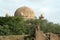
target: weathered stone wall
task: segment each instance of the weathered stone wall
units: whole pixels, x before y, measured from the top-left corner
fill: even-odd
[[[0,40],[24,40],[24,35],[10,35],[8,36],[0,36]]]
[[[0,40],[32,40],[28,38],[30,38],[30,36],[26,35],[10,35],[8,36],[0,36]],[[35,37],[36,35],[35,40],[48,40],[50,40],[48,39],[47,38],[47,37],[41,30],[40,32],[36,31],[36,33]],[[58,35],[50,33],[50,39],[51,40],[59,40]],[[26,39],[23,38],[27,37],[26,38]]]
[[[41,31],[40,30],[39,26],[36,26],[35,38],[35,40],[59,40],[59,39],[58,35],[51,33],[46,33],[46,34]]]
[[[42,32],[37,32],[36,35],[36,39],[34,40],[46,40],[46,37],[44,33]]]
[[[58,38],[58,35],[51,33],[44,33],[41,31],[40,30],[39,26],[36,26],[35,35],[35,39],[33,36],[33,38],[29,35],[12,35],[4,36],[0,36],[0,40],[33,40],[31,39],[36,40],[60,40],[59,37],[60,39],[60,35]]]
[[[50,40],[59,40],[58,37],[58,35],[51,33],[50,34]]]
[[[48,40],[59,40],[59,38],[57,34],[50,33],[46,33],[47,39]]]
[[[60,40],[60,34],[58,34],[58,39]]]
[[[40,31],[41,32],[36,32],[36,39],[34,40],[60,40],[58,36],[58,35],[51,33],[47,35],[50,35],[50,37],[47,37],[44,33]]]

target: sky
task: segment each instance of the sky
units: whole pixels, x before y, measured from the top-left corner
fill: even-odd
[[[0,0],[0,16],[5,16],[6,12],[7,13],[11,16],[13,16],[17,8],[18,10],[19,7],[26,6],[33,9],[31,10],[34,10],[35,14],[35,16],[39,17],[42,13],[43,14],[45,18],[46,19],[51,22],[58,23],[60,24],[60,0]]]

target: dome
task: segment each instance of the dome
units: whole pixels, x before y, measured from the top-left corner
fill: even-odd
[[[26,18],[34,18],[35,16],[35,15],[33,10],[27,7],[20,7],[22,8],[18,8],[15,12],[14,16],[24,16]]]

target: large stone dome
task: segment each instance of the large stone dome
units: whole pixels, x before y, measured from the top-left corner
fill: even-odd
[[[33,10],[27,7],[22,7],[18,8],[15,12],[14,16],[22,16],[27,19],[31,19],[29,18],[35,19],[35,15]]]

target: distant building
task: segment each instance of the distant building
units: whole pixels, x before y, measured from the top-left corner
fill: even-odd
[[[44,20],[44,17],[42,13],[39,18],[40,20]]]
[[[10,14],[6,13],[5,17],[9,17],[9,15]]]
[[[22,8],[18,8],[15,12],[14,16],[22,16],[26,19],[35,19],[36,18],[33,10],[27,7],[20,7]]]

